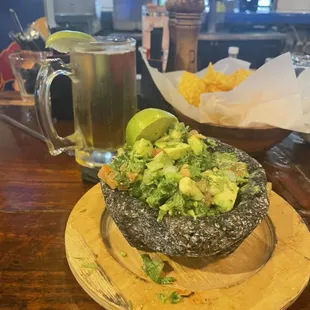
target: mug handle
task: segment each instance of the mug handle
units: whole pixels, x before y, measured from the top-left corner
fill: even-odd
[[[74,150],[76,145],[76,132],[66,137],[59,136],[54,126],[51,113],[51,102],[50,89],[52,82],[57,76],[62,75],[68,76],[74,83],[74,74],[72,68],[61,60],[62,59],[50,59],[42,61],[40,69],[36,80],[35,91],[35,104],[38,122],[48,147],[50,154],[55,156],[67,151]]]

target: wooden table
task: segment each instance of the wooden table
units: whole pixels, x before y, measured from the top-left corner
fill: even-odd
[[[65,255],[64,242],[64,233],[67,220],[72,208],[79,199],[93,184],[83,184],[80,177],[80,168],[73,158],[67,155],[61,155],[57,157],[50,156],[46,146],[43,142],[0,120],[0,309],[83,309],[87,310],[101,309],[80,287],[69,270]],[[288,139],[272,149],[260,160],[266,169],[269,178],[273,185],[273,189],[290,203],[299,213],[308,224],[310,223],[310,144],[306,144],[296,135],[291,135]],[[310,285],[306,289],[299,298],[289,309],[294,310],[310,310]],[[4,112],[18,118],[22,115],[16,107],[6,107]],[[68,132],[72,124],[62,123],[60,127]],[[6,102],[0,95],[0,110]]]

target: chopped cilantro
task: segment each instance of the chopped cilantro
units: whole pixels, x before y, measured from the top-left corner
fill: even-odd
[[[183,299],[182,296],[175,291],[169,295],[166,293],[160,293],[156,295],[160,302],[164,304],[168,299],[171,304],[176,304],[180,302]]]
[[[183,299],[181,295],[176,292],[174,292],[169,296],[169,300],[171,304],[176,304],[178,303]]]
[[[158,261],[152,260],[148,254],[142,254],[141,257],[143,261],[143,264],[142,269],[149,278],[154,282],[160,284],[169,284],[175,281],[176,281],[176,279],[172,277],[162,277],[161,274],[163,270],[164,266],[164,262],[160,260],[161,261]]]
[[[157,293],[157,298],[159,299],[162,304],[164,304],[168,298],[168,296],[163,293],[159,293],[158,295]]]
[[[208,144],[213,147],[216,147],[217,145],[217,144],[214,140],[207,138],[206,140],[207,144]]]

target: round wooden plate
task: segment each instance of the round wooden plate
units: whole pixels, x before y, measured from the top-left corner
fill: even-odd
[[[141,268],[142,264],[141,253],[129,245],[105,210],[105,206],[100,187],[96,185],[81,198],[74,208],[68,220],[65,235],[65,243],[67,259],[72,272],[83,289],[98,303],[108,310],[113,309],[164,310],[169,309],[194,310],[199,309],[218,310],[239,309],[246,310],[262,309],[274,310],[285,309],[294,302],[301,293],[309,281],[310,269],[310,237],[308,229],[299,216],[289,204],[272,191],[270,209],[267,217],[233,254],[220,260],[212,261],[205,259],[177,259],[154,253],[149,254],[153,257],[158,256],[167,263],[167,276],[173,276],[178,280],[173,284],[165,286],[154,283],[146,277]],[[168,303],[162,304],[156,296],[160,293],[167,295],[176,291],[184,297],[178,305]]]

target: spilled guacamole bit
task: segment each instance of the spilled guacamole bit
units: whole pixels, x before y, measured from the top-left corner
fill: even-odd
[[[122,257],[126,257],[127,255],[127,253],[126,253],[122,251],[121,250],[120,254]]]
[[[98,268],[97,264],[93,263],[86,263],[82,265],[83,268],[92,269],[97,269]]]
[[[183,298],[180,294],[175,291],[170,294],[170,295],[167,293],[162,293],[156,294],[157,297],[162,304],[165,304],[168,299],[171,304],[176,304],[180,302]]]
[[[172,277],[162,277],[161,274],[163,271],[164,266],[164,262],[160,260],[158,261],[152,260],[148,254],[142,254],[141,257],[143,261],[143,264],[142,269],[149,278],[154,282],[160,284],[170,284],[176,281],[176,279]]]
[[[160,294],[156,294],[157,297],[162,304],[164,304],[168,298],[168,296],[163,293],[158,293]]]

